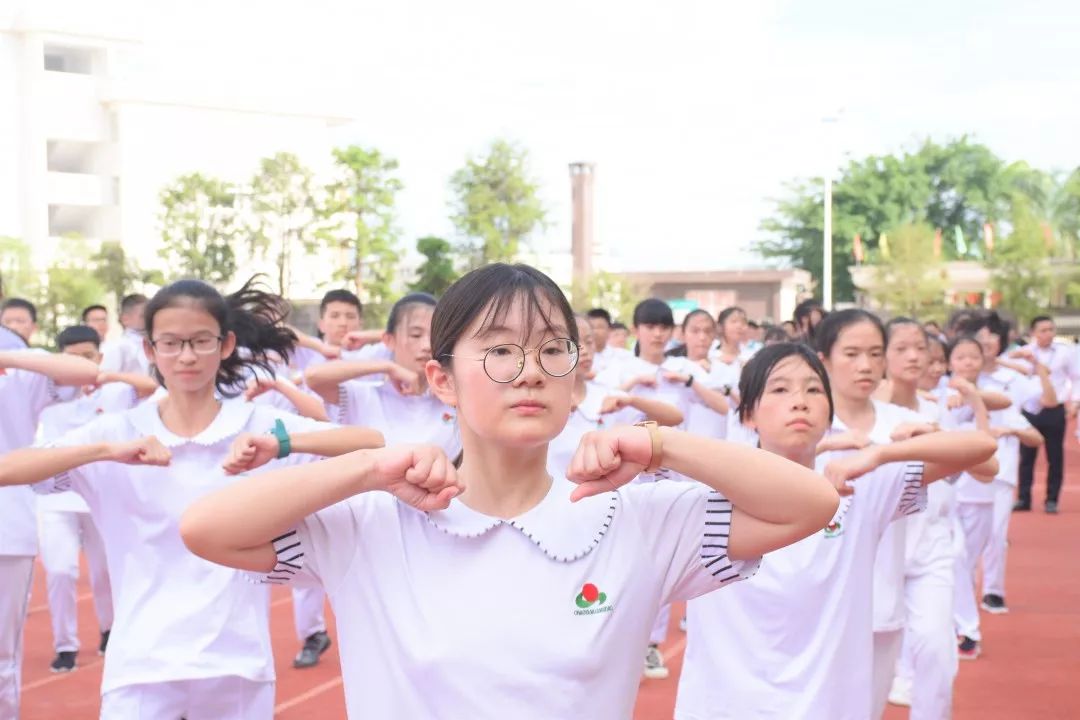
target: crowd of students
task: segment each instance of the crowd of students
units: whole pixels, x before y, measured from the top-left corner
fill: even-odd
[[[119,304],[120,338],[108,340],[108,311],[95,305],[53,340],[56,352],[32,349],[37,311],[30,302],[8,298],[0,310],[0,718],[18,718],[22,637],[35,558],[41,547],[58,673],[78,667],[75,589],[81,550],[86,558],[105,658],[101,718],[271,718],[275,678],[268,626],[268,585],[292,584],[299,668],[314,666],[331,643],[323,613],[327,596],[336,615],[347,709],[353,718],[569,717],[628,718],[640,679],[668,676],[662,653],[673,602],[687,601],[687,643],[675,717],[879,719],[887,701],[910,706],[912,718],[949,718],[958,659],[975,659],[982,649],[978,610],[1003,613],[1009,513],[1031,509],[1031,476],[1038,447],[1046,447],[1050,467],[1045,511],[1058,512],[1064,435],[1078,363],[1071,346],[1055,343],[1051,318],[1033,320],[1030,344],[1018,344],[1008,323],[995,312],[963,310],[944,327],[852,309],[828,313],[810,300],[799,305],[791,321],[766,328],[738,308],[690,311],[677,326],[670,305],[656,297],[641,300],[626,327],[598,307],[577,315],[551,278],[526,265],[492,264],[466,274],[440,298],[412,292],[393,305],[385,329],[363,329],[363,306],[351,291],[333,290],[322,300],[315,336],[290,326],[288,303],[252,282],[227,297],[198,279],[175,282],[149,298],[132,294]]]

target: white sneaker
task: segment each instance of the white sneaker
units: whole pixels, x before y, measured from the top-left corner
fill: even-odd
[[[687,632],[687,617],[684,615],[679,622],[679,628],[681,632]]]
[[[665,664],[662,656],[657,645],[650,645],[645,655],[643,675],[649,679],[666,679],[669,675],[669,671]]]
[[[895,676],[888,697],[888,702],[893,705],[905,707],[911,707],[911,702],[912,684],[910,679]]]

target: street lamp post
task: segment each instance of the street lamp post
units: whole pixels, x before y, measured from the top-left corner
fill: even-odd
[[[833,252],[832,213],[832,168],[834,151],[833,144],[833,127],[838,121],[843,111],[842,107],[835,115],[822,118],[822,123],[825,128],[826,140],[823,144],[827,155],[824,173],[824,193],[823,250],[822,303],[824,309],[830,312],[833,308]]]

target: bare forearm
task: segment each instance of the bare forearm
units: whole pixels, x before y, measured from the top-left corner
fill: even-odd
[[[290,382],[279,380],[276,384],[276,390],[292,403],[300,415],[319,421],[325,422],[329,420],[325,405],[321,399],[301,390]]]
[[[27,485],[43,481],[77,467],[93,462],[109,459],[108,446],[103,443],[98,444],[59,448],[27,448],[14,451],[0,458],[0,486]]]
[[[253,560],[259,562],[258,550],[300,523],[307,516],[370,489],[364,482],[374,467],[368,450],[358,450],[319,462],[317,468],[305,465],[272,470],[240,480],[223,489],[200,498],[185,511],[181,519],[180,531],[185,543],[192,552],[211,561],[238,567],[249,551],[256,551]]]
[[[991,458],[998,446],[990,435],[977,431],[951,431],[922,435],[886,445],[874,446],[878,464],[897,462],[920,461],[926,464],[928,471],[924,473],[924,482],[931,482],[945,476],[970,468]]]
[[[308,387],[329,403],[336,403],[338,399],[338,389],[341,384],[350,380],[368,375],[386,373],[389,369],[389,363],[384,361],[335,361],[309,368],[305,374],[305,381]]]
[[[335,457],[359,450],[378,448],[384,445],[383,435],[374,429],[352,426],[345,426],[327,430],[294,434],[290,438],[292,452],[330,457]]]
[[[136,373],[122,373],[110,372],[105,374],[104,382],[108,383],[115,382],[123,383],[133,387],[139,399],[143,399],[151,395],[156,392],[159,386],[155,379],[149,376]]]
[[[715,412],[726,415],[730,409],[728,401],[722,392],[705,386],[699,383],[695,383],[692,387],[704,404]]]
[[[668,403],[653,399],[636,396],[630,396],[630,405],[645,414],[646,418],[656,421],[659,425],[668,426],[676,426],[683,422],[683,414],[678,408]]]
[[[988,411],[995,411],[1005,409],[1011,406],[1011,399],[1005,394],[993,391],[981,390],[977,393],[982,399]]]
[[[72,355],[22,351],[0,352],[0,368],[19,369],[44,375],[61,385],[90,385],[96,381],[99,371],[98,366],[90,360]]]

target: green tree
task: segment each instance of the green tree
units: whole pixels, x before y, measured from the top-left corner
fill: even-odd
[[[460,248],[472,267],[495,261],[511,261],[517,256],[520,246],[534,230],[543,226],[546,214],[538,196],[538,185],[530,176],[527,151],[502,139],[493,142],[484,156],[468,159],[464,167],[455,172],[449,183],[453,194],[451,219],[462,239]]]
[[[1011,232],[996,243],[988,264],[992,269],[991,288],[1000,295],[1001,304],[1015,314],[1023,327],[1035,316],[1044,313],[1051,303],[1051,272],[1048,260],[1050,255],[1044,225],[1034,213],[1028,200],[1020,195],[1013,199],[1013,213],[1011,219]]]
[[[644,289],[616,274],[603,271],[597,271],[590,276],[587,285],[587,307],[581,307],[575,308],[580,312],[584,312],[593,307],[605,308],[612,316],[613,320],[619,320],[629,325],[632,319],[634,307],[644,295]]]
[[[254,255],[272,261],[276,269],[277,291],[284,297],[289,297],[292,281],[294,258],[297,252],[312,253],[316,252],[320,236],[320,223],[324,213],[316,194],[316,189],[312,171],[301,163],[296,155],[283,152],[261,160],[258,171],[251,182],[250,195],[253,226],[249,242]]]
[[[415,291],[427,292],[437,297],[441,296],[458,277],[451,254],[452,247],[449,242],[439,237],[427,236],[417,240],[416,247],[418,252],[426,258],[417,270],[417,277],[410,287]]]
[[[159,253],[169,269],[170,278],[193,277],[217,284],[224,284],[230,281],[236,272],[237,265],[232,243],[239,233],[234,192],[221,180],[195,173],[180,177],[160,192],[159,200],[162,208],[160,216],[163,245]]]
[[[158,270],[141,270],[133,258],[128,257],[122,244],[118,241],[103,241],[91,258],[91,273],[102,287],[114,297],[117,308],[124,296],[132,292],[136,285],[149,284],[164,285],[164,275]]]
[[[28,244],[17,238],[0,236],[0,299],[15,296],[23,297],[30,299],[38,297],[40,292],[40,281],[34,269],[31,257],[31,250]]]
[[[395,226],[395,199],[403,185],[396,175],[398,164],[396,160],[385,157],[378,150],[352,146],[333,150],[337,176],[328,184],[323,210],[330,223],[317,232],[330,247],[341,250],[347,261],[334,270],[334,280],[349,280],[365,305],[368,317],[384,315],[393,301],[395,276],[399,257],[397,246],[398,231]]]
[[[51,338],[64,328],[79,322],[82,309],[89,305],[100,303],[105,290],[93,274],[86,272],[91,263],[92,251],[85,241],[75,236],[62,238],[55,254],[56,262],[46,270],[47,283],[41,297],[39,323],[45,335]]]
[[[928,319],[943,320],[946,313],[944,299],[948,285],[946,273],[942,263],[934,257],[934,230],[926,224],[905,224],[888,233],[888,253],[882,253],[880,247],[874,269],[874,289],[869,294],[886,310],[892,314]]]

